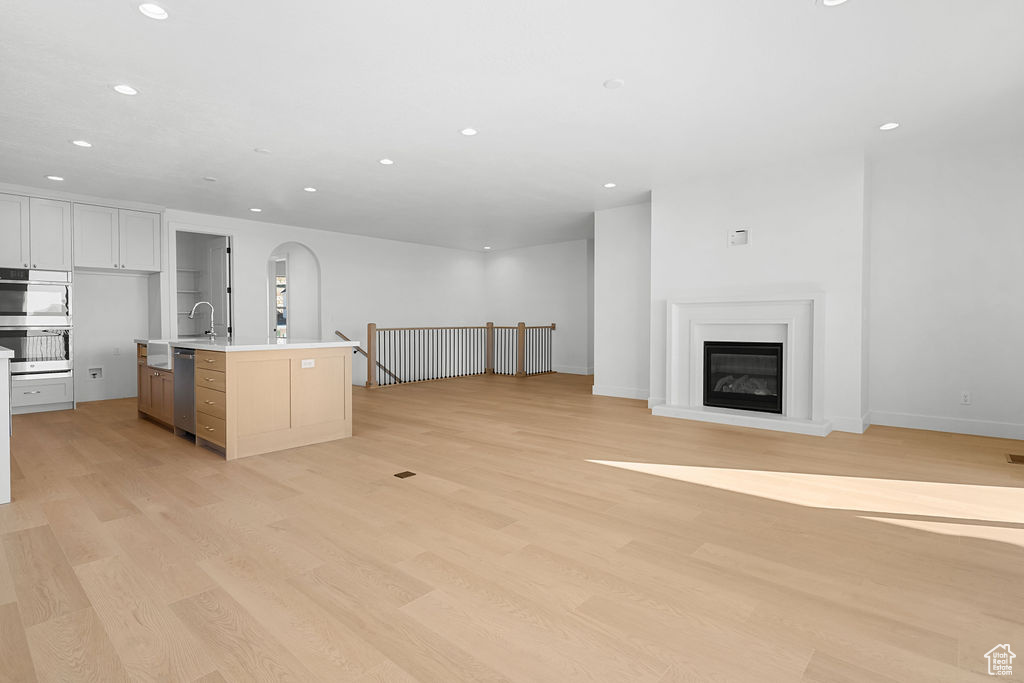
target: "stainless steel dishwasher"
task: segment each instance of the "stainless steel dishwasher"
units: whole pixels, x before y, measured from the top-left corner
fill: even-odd
[[[180,430],[195,435],[196,427],[194,377],[194,351],[185,349],[175,349],[173,357],[174,389],[174,424],[176,433]]]

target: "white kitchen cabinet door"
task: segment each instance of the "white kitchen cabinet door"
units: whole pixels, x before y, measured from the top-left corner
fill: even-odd
[[[120,238],[120,268],[130,270],[156,272],[160,271],[160,214],[120,209],[119,214]]]
[[[30,266],[35,269],[69,271],[73,268],[72,251],[71,208],[70,202],[43,199],[33,197],[29,199],[30,231]]]
[[[19,268],[29,268],[30,262],[29,201],[27,197],[4,194],[0,194],[0,267]]]
[[[74,263],[76,267],[87,268],[104,268],[111,269],[120,267],[120,256],[118,212],[115,208],[76,203],[73,208],[74,226]]]

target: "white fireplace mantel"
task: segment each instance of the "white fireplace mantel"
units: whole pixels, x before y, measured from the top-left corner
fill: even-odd
[[[652,412],[656,415],[823,436],[831,432],[832,426],[824,417],[824,292],[786,292],[763,295],[698,296],[668,301],[667,306],[666,403],[652,407]],[[783,411],[781,415],[733,409],[707,407],[703,406],[703,349],[705,341],[783,342]]]

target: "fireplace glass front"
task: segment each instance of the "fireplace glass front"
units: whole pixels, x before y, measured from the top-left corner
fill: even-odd
[[[783,344],[766,342],[734,342],[706,341],[704,348],[704,405],[781,414],[783,410],[782,401],[783,377]]]

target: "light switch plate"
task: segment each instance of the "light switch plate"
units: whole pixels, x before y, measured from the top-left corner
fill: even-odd
[[[311,368],[315,368],[315,359],[303,359],[301,362],[301,367],[304,369]]]

